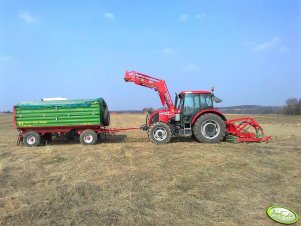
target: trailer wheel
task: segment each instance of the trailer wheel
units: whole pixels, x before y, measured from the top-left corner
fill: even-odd
[[[33,131],[28,131],[30,132],[26,133],[23,139],[23,143],[25,146],[32,147],[38,146],[41,142],[41,137],[38,133]]]
[[[80,143],[84,145],[92,145],[96,144],[97,140],[97,134],[92,130],[84,130],[80,135]]]
[[[71,141],[75,140],[75,138],[77,135],[76,131],[74,130],[72,130],[64,134],[64,138],[69,141]]]
[[[172,136],[172,134],[170,126],[168,124],[161,122],[156,122],[149,127],[148,132],[148,136],[151,142],[155,143],[156,144],[164,144],[169,143]]]
[[[221,141],[224,138],[225,134],[225,123],[221,117],[215,114],[211,113],[207,113],[207,114],[202,115],[198,118],[193,127],[193,135],[195,139],[199,142],[208,143],[217,143]]]
[[[102,118],[102,124],[105,126],[109,126],[110,124],[110,113],[108,109],[104,109],[103,111]]]
[[[109,126],[110,122],[110,113],[108,109],[108,106],[104,100],[103,99],[102,112],[102,124],[105,126]]]

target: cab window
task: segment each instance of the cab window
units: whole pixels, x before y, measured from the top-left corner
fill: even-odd
[[[184,115],[190,115],[194,113],[195,108],[195,104],[194,95],[192,94],[187,94],[185,95],[184,108]]]
[[[196,94],[185,94],[184,106],[182,100],[184,99],[181,99],[182,104],[180,105],[184,107],[183,110],[183,114],[186,115],[190,115],[194,114],[200,110],[206,108],[214,107],[213,106],[212,95]]]
[[[213,107],[212,96],[210,95],[200,95],[201,108]]]

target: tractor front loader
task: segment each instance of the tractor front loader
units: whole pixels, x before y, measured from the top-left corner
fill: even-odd
[[[131,82],[138,85],[153,89],[158,93],[162,104],[166,108],[161,110],[156,110],[147,116],[146,123],[142,128],[147,131],[150,141],[157,144],[162,144],[170,142],[171,137],[182,136],[191,136],[199,142],[208,143],[217,143],[224,139],[233,142],[264,142],[270,140],[272,136],[265,136],[262,128],[253,118],[249,117],[227,120],[223,113],[214,107],[214,102],[218,103],[222,101],[213,94],[214,88],[209,91],[199,90],[187,91],[183,91],[176,95],[174,104],[171,97],[165,81],[157,78],[134,71],[126,71],[124,78],[126,82]]]

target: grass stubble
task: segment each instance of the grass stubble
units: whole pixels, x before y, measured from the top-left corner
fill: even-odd
[[[301,214],[301,118],[272,115],[257,115],[253,117],[262,124],[266,134],[272,135],[273,139],[270,143],[235,144],[223,142],[219,144],[200,144],[190,138],[176,139],[170,144],[159,146],[150,143],[145,132],[139,131],[127,132],[103,139],[96,146],[81,146],[78,141],[71,142],[57,141],[52,145],[31,148],[15,146],[17,133],[12,124],[12,116],[8,114],[0,114],[0,225],[276,225],[266,216],[265,209],[274,203],[287,206]],[[138,126],[144,122],[144,115],[114,114],[112,118],[112,127],[129,127]]]

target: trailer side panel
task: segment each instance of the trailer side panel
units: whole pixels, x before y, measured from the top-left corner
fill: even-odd
[[[26,102],[20,103],[15,106],[16,122],[16,127],[19,128],[42,127],[75,126],[86,125],[98,125],[98,126],[102,124],[102,111],[103,101],[102,97],[97,99],[69,100],[52,101],[48,101]]]

